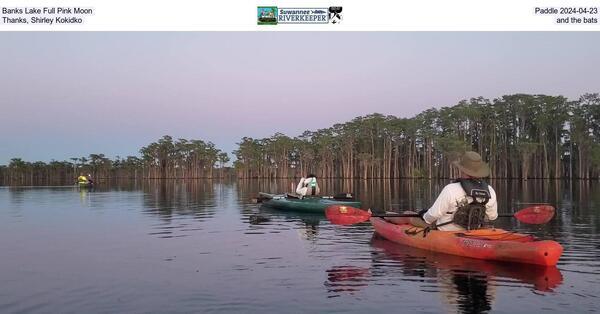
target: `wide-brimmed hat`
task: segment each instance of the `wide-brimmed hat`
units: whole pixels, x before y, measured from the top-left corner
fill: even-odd
[[[482,158],[478,153],[471,151],[466,151],[461,157],[458,161],[454,161],[452,164],[464,173],[472,177],[482,178],[490,175],[490,169],[487,163],[483,162]]]

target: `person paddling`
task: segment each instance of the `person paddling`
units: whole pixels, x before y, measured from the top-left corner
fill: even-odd
[[[85,184],[89,183],[89,182],[88,178],[84,175],[82,174],[84,173],[80,173],[79,177],[77,179],[78,183],[81,184]]]
[[[459,171],[459,179],[445,186],[431,208],[419,212],[422,218],[411,218],[411,224],[420,227],[432,227],[444,231],[468,230],[481,228],[486,220],[491,221],[498,218],[496,193],[493,188],[481,179],[489,176],[490,170],[488,165],[484,162],[478,153],[471,151],[466,151],[459,160],[452,163]]]
[[[301,195],[299,196],[303,197],[307,195],[319,195],[320,193],[320,189],[317,182],[316,176],[313,174],[309,174],[306,178],[302,177],[296,189],[296,194]]]

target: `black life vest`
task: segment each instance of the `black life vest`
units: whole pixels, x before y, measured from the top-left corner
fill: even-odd
[[[477,229],[481,228],[485,221],[486,213],[486,205],[491,197],[488,184],[483,181],[475,179],[459,179],[455,181],[460,183],[467,196],[471,197],[472,201],[466,204],[460,204],[453,217],[452,223],[459,225],[468,230]]]

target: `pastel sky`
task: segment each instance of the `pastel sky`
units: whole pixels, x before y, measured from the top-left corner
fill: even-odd
[[[279,131],[295,137],[307,129],[314,130],[374,112],[409,118],[429,107],[451,106],[463,99],[479,96],[493,98],[512,93],[541,93],[564,96],[574,99],[587,92],[600,92],[598,65],[600,58],[600,32],[545,32],[541,33],[469,32],[309,32],[68,32],[1,32],[0,38],[0,164],[7,164],[12,156],[31,161],[62,160],[101,152],[110,157],[137,155],[140,148],[166,134],[179,138],[202,139],[213,142],[224,151],[231,152],[242,137],[267,137]]]

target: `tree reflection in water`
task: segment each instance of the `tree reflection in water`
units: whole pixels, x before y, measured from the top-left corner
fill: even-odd
[[[154,230],[149,234],[164,238],[182,237],[189,235],[189,231],[201,230],[201,226],[203,222],[214,217],[218,207],[220,199],[219,195],[223,192],[224,187],[222,183],[211,180],[191,180],[152,180],[142,181],[142,189],[144,193],[143,200],[144,212],[149,215],[159,217],[161,222],[153,227]],[[177,216],[189,216],[194,218],[193,221],[177,219]]]

